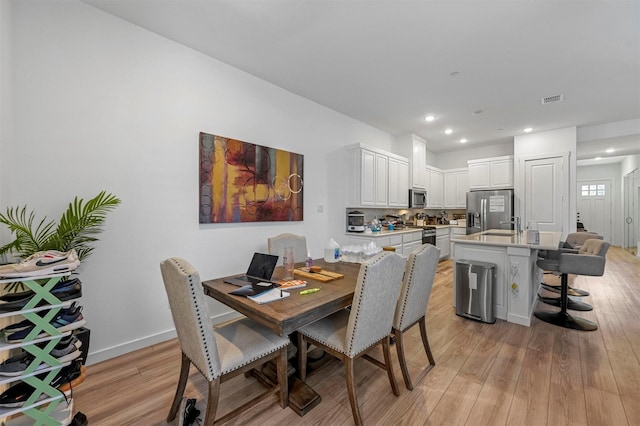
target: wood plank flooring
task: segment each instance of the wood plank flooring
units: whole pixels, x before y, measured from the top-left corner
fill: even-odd
[[[605,276],[601,277],[576,277],[571,285],[591,292],[591,296],[581,299],[595,307],[591,312],[571,313],[598,322],[599,330],[592,332],[581,332],[559,328],[534,319],[530,328],[499,321],[492,325],[470,321],[456,316],[451,304],[453,287],[452,261],[440,262],[427,315],[427,327],[436,365],[411,393],[404,387],[394,348],[392,358],[401,392],[400,397],[393,396],[385,372],[361,359],[356,364],[357,392],[365,424],[372,425],[553,425],[640,425],[640,260],[614,246],[608,252]],[[177,340],[172,340],[88,367],[86,381],[74,390],[76,410],[85,413],[91,425],[164,425],[179,373],[180,358]],[[290,409],[282,410],[273,396],[227,424],[238,425],[353,425],[342,364],[333,359],[308,378],[308,382],[322,397],[322,403],[302,418]],[[219,412],[225,413],[241,398],[246,398],[261,387],[253,379],[240,376],[223,385]],[[421,344],[417,326],[407,334],[407,354],[412,377],[416,377],[428,361]],[[206,390],[205,380],[193,368],[185,395],[203,400]],[[558,310],[553,307],[539,303],[538,309]],[[373,352],[381,359],[381,352]]]

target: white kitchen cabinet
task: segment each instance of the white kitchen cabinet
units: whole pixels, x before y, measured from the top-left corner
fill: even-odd
[[[444,188],[443,203],[445,208],[466,208],[466,193],[469,189],[468,184],[468,172],[466,168],[457,169],[445,170],[443,174],[444,184]]]
[[[397,138],[398,153],[408,158],[410,162],[409,187],[420,189],[427,189],[426,155],[427,148],[427,141],[414,134],[408,134]]]
[[[449,226],[444,228],[436,228],[436,247],[440,249],[440,259],[447,258],[450,256],[450,230]]]
[[[395,207],[408,208],[409,173],[409,163],[400,159],[389,157],[388,198],[388,205],[391,207]]]
[[[457,237],[466,235],[466,227],[457,227],[455,226],[450,228],[450,240],[457,238]],[[455,243],[451,242],[450,243],[450,255],[454,254],[454,249]]]
[[[347,203],[349,207],[399,207],[408,208],[408,191],[409,187],[408,180],[409,166],[406,158],[384,151],[358,144],[347,147],[348,167],[348,198]]]
[[[473,190],[488,189],[498,189],[513,188],[513,173],[514,163],[513,156],[497,157],[484,159],[468,160],[468,173],[469,189]]]
[[[428,166],[426,170],[428,174],[428,182],[429,184],[427,190],[427,208],[442,208],[444,204],[443,194],[444,190],[443,171],[434,167]]]

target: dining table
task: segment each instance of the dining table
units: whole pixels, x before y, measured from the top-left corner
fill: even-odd
[[[351,305],[360,268],[360,263],[338,262],[330,263],[322,259],[315,259],[312,264],[323,269],[317,274],[318,279],[309,278],[315,274],[305,274],[304,278],[293,277],[307,281],[307,286],[302,288],[286,290],[291,296],[264,304],[259,304],[247,297],[229,294],[239,288],[235,285],[224,282],[225,277],[203,281],[203,286],[205,294],[265,326],[281,336],[289,335],[301,327],[332,314]],[[272,281],[284,280],[284,270],[283,266],[278,266],[273,273]],[[321,271],[327,271],[336,274],[343,274],[343,277],[326,281],[326,276]],[[296,272],[305,266],[304,262],[295,265]],[[304,290],[313,289],[319,289],[312,293],[304,294]]]
[[[306,281],[307,285],[302,288],[286,290],[290,295],[265,304],[260,304],[246,297],[230,294],[239,287],[225,282],[225,277],[202,281],[205,294],[259,323],[281,336],[289,336],[301,327],[349,307],[352,303],[360,269],[360,263],[338,262],[327,262],[323,259],[313,259],[313,265],[321,268],[320,273],[310,273],[303,263],[295,263],[294,278]],[[321,402],[321,398],[311,387],[294,375],[289,378],[289,406],[302,417]],[[285,271],[281,265],[275,269],[271,282],[286,281],[284,277]],[[267,378],[264,371],[254,371],[254,377],[267,384],[273,381],[274,371]],[[301,272],[304,276],[297,276]],[[312,288],[312,292],[305,292]],[[292,338],[294,345],[296,339]]]

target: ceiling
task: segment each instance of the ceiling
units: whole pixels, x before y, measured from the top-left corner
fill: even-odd
[[[415,133],[428,140],[428,150],[438,152],[509,142],[529,126],[536,132],[573,126],[586,127],[634,119],[634,131],[582,143],[579,136],[578,159],[640,153],[640,1],[601,1],[403,1],[368,0],[318,1],[264,0],[260,1],[130,0],[84,0],[82,1],[203,53],[285,89],[393,135]],[[542,98],[563,95],[564,101],[542,104]],[[617,150],[614,154],[599,153],[611,145]],[[428,113],[437,117],[429,124],[424,119]],[[443,132],[447,127],[454,131],[449,136]]]

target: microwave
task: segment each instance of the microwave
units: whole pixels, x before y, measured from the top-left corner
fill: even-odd
[[[348,212],[347,217],[347,232],[364,232],[365,228],[365,220],[364,213],[359,211],[351,211],[353,212]]]
[[[409,204],[409,208],[427,208],[427,194],[426,190],[409,189],[409,198],[408,196]]]

